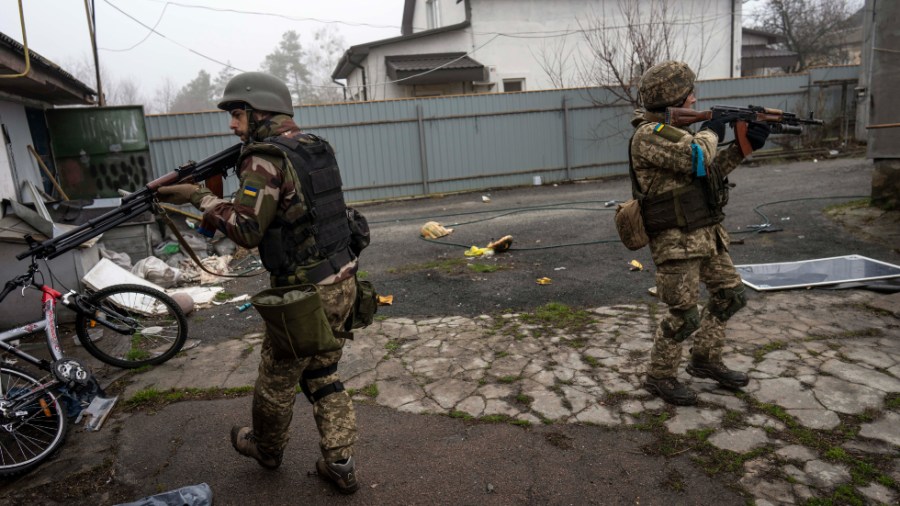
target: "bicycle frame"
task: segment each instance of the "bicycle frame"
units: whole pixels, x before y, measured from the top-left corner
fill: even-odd
[[[59,360],[64,357],[57,332],[56,317],[56,306],[58,301],[62,299],[65,306],[66,302],[63,294],[52,288],[41,284],[43,319],[14,328],[0,333],[0,349],[18,357],[40,368],[49,372],[51,362],[36,357],[25,352],[10,344],[9,342],[44,330],[48,348],[54,361]]]

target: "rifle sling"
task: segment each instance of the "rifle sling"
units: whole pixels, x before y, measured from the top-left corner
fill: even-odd
[[[238,278],[253,277],[262,274],[262,272],[251,274],[222,274],[214,272],[206,268],[196,254],[187,242],[169,217],[166,212],[162,211],[160,214],[168,227],[169,227],[176,237],[181,247],[202,270],[210,274],[221,277],[234,278]]]

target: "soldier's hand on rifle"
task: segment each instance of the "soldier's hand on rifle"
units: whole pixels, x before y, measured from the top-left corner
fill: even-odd
[[[178,184],[174,185],[160,187],[157,191],[157,196],[159,201],[165,203],[178,205],[188,203],[190,203],[192,194],[200,188],[194,184]]]
[[[749,122],[746,137],[753,151],[761,149],[765,144],[770,133],[770,129],[767,124],[758,122]]]
[[[725,134],[725,130],[727,122],[720,118],[716,118],[706,121],[701,124],[701,130],[706,129],[710,130],[716,134],[720,143],[724,138]]]

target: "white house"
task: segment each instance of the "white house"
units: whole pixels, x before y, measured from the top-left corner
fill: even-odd
[[[347,99],[369,100],[424,96],[519,91],[616,83],[601,74],[594,51],[604,44],[612,59],[632,79],[642,73],[645,66],[631,61],[636,53],[628,33],[638,33],[655,41],[654,60],[679,59],[686,61],[705,79],[740,77],[742,0],[555,0],[551,2],[534,0],[405,0],[401,36],[352,46],[344,54],[332,74],[333,79],[346,79]]]

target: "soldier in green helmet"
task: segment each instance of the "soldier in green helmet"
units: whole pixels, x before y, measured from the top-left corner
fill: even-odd
[[[727,201],[727,176],[744,159],[737,143],[719,152],[718,143],[724,138],[726,123],[714,121],[705,122],[698,133],[666,124],[666,107],[692,108],[696,102],[694,91],[695,74],[684,62],[667,61],[653,66],[642,76],[639,92],[643,108],[637,111],[632,123],[636,129],[630,143],[630,162],[636,184],[634,191],[641,201],[641,209],[650,242],[651,256],[657,269],[656,280],[658,297],[669,307],[656,330],[644,387],[670,404],[691,405],[696,403],[697,394],[677,379],[683,343],[691,337],[690,356],[686,371],[691,376],[713,379],[727,389],[740,389],[749,383],[748,375],[725,367],[722,356],[727,320],[746,304],[744,287],[728,253],[729,237],[721,223],[724,217],[722,209]],[[766,125],[750,123],[746,136],[754,151],[762,147],[769,133]],[[698,308],[701,281],[711,295],[701,313]]]
[[[209,189],[190,184],[162,187],[158,193],[161,201],[180,204],[189,202],[204,213],[200,230],[220,231],[239,245],[250,249],[257,246],[273,287],[315,284],[328,322],[335,335],[348,328],[357,295],[356,275],[358,251],[353,251],[339,172],[331,145],[317,136],[302,132],[293,120],[294,110],[288,87],[277,78],[261,72],[247,72],[237,75],[228,82],[218,107],[231,115],[230,128],[244,143],[238,163],[240,187],[231,201],[216,197]],[[339,491],[348,495],[359,489],[352,449],[358,437],[353,405],[336,372],[342,349],[304,357],[283,357],[273,350],[272,336],[268,331],[262,346],[258,378],[254,390],[251,427],[232,427],[231,442],[239,454],[256,459],[265,469],[279,468],[288,439],[297,382],[313,405],[313,414],[320,433],[321,457],[316,464],[318,474],[333,483]]]

